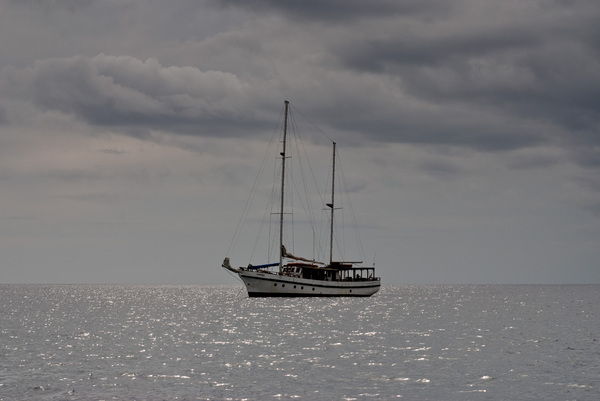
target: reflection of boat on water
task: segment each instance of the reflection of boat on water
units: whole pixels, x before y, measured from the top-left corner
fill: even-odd
[[[331,202],[326,204],[330,211],[329,263],[325,264],[311,259],[295,256],[288,252],[284,244],[284,189],[286,177],[286,148],[289,108],[289,102],[286,101],[281,155],[281,193],[279,213],[279,262],[235,268],[231,266],[229,258],[225,258],[222,266],[228,270],[237,273],[246,286],[249,296],[254,297],[270,297],[274,296],[285,297],[328,296],[371,296],[380,289],[381,281],[375,274],[375,266],[368,267],[358,266],[361,262],[333,261],[334,226],[335,198],[335,169],[336,145],[333,141],[332,183]]]

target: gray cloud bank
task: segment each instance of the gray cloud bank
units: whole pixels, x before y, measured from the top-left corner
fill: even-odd
[[[41,59],[19,72],[3,67],[3,86],[16,74],[25,86],[20,88],[40,110],[56,110],[99,126],[145,127],[158,126],[165,131],[212,135],[233,132],[243,122],[251,133],[256,123],[261,127],[271,115],[269,99],[294,95],[295,101],[307,106],[342,129],[357,132],[367,140],[466,146],[488,151],[512,149],[550,143],[593,149],[599,146],[600,107],[599,8],[595,2],[526,2],[508,6],[490,2],[416,2],[314,2],[225,1],[212,4],[255,10],[257,14],[242,30],[226,32],[193,44],[186,42],[181,48],[196,51],[197,65],[176,66],[177,59],[141,58],[135,55],[96,55]],[[268,25],[260,21],[258,14],[270,12],[275,21]],[[595,154],[576,156],[575,161],[590,163]],[[255,45],[257,51],[241,53],[239,47]],[[279,51],[285,46],[291,47],[285,55]],[[193,129],[204,122],[205,129]]]
[[[162,128],[172,132],[191,132],[193,127],[208,121],[223,121],[250,118],[251,111],[244,112],[240,105],[246,101],[244,85],[235,75],[226,72],[214,71],[203,72],[194,67],[163,67],[154,58],[143,61],[130,56],[109,56],[101,54],[94,57],[76,57],[36,61],[33,67],[21,72],[13,72],[24,85],[20,89],[29,95],[36,107],[42,111],[58,111],[75,117],[93,125],[150,128]],[[211,131],[205,131],[204,135],[211,135]]]

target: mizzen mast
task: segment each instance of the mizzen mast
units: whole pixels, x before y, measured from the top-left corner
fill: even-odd
[[[283,246],[283,235],[284,213],[284,195],[285,173],[286,144],[287,129],[288,115],[289,101],[285,100],[285,116],[284,121],[283,142],[283,146],[282,151],[280,154],[282,157],[282,165],[281,188],[281,194],[280,217],[280,233],[279,240],[279,272],[282,273],[283,269],[283,259],[284,255]]]

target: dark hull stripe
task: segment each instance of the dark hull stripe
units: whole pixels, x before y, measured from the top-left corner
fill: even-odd
[[[367,285],[355,286],[328,285],[316,284],[312,282],[299,282],[268,278],[263,276],[259,277],[252,276],[248,276],[248,279],[251,279],[263,281],[267,281],[281,283],[291,285],[298,285],[311,286],[317,288],[340,289],[357,289],[376,288],[380,288],[380,283]],[[246,278],[246,276],[239,275],[243,278]]]
[[[362,295],[364,294],[325,294],[303,293],[278,293],[256,292],[248,292],[249,297],[369,297],[374,294]]]

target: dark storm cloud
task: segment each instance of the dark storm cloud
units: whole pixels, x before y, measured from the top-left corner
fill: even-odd
[[[416,111],[403,111],[400,106],[396,109],[388,105],[389,109],[383,117],[377,110],[368,111],[349,116],[337,125],[348,132],[355,130],[375,141],[405,143],[425,145],[438,145],[463,147],[485,152],[506,151],[539,145],[548,141],[547,136],[536,127],[526,127],[519,119],[501,118],[489,112],[475,104],[471,109],[458,107],[434,107]]]
[[[479,108],[483,105],[488,109],[516,116],[550,121],[574,132],[575,136],[588,140],[599,139],[593,133],[600,124],[600,58],[597,49],[600,42],[600,9],[596,8],[595,14],[583,15],[579,22],[568,25],[557,17],[541,14],[540,19],[545,25],[530,19],[517,23],[496,24],[460,27],[435,35],[423,27],[385,39],[371,38],[367,35],[363,40],[344,44],[332,50],[344,67],[375,74],[398,76],[402,81],[402,87],[413,96],[438,104],[461,104],[465,107]]]
[[[600,114],[600,8],[593,2],[535,2],[507,7],[491,2],[407,1],[345,1],[307,2],[255,0],[210,2],[225,7],[252,9],[282,17],[277,23],[252,23],[189,45],[197,54],[197,64],[160,61],[133,56],[80,56],[39,60],[22,74],[29,78],[31,98],[41,110],[57,110],[97,126],[109,127],[142,137],[150,127],[168,132],[207,135],[246,135],[269,126],[267,106],[272,109],[274,99],[287,99],[309,105],[308,115],[360,140],[458,146],[487,151],[502,151],[551,143],[598,146]],[[193,34],[188,23],[185,28],[161,26],[160,32],[176,44]],[[192,13],[190,2],[176,2],[178,6]]]
[[[423,171],[430,175],[439,179],[446,180],[452,179],[459,176],[463,174],[464,172],[460,167],[455,164],[446,161],[436,160],[431,160],[420,163],[419,169]]]
[[[512,19],[510,14],[494,15],[487,24],[475,23],[451,14],[433,23],[423,23],[406,20],[400,21],[395,35],[367,34],[329,47],[343,68],[384,77],[398,77],[400,89],[415,99],[439,106],[435,118],[442,123],[436,128],[426,131],[431,122],[420,118],[416,131],[409,127],[409,135],[383,134],[389,139],[396,135],[404,140],[465,145],[488,150],[517,148],[551,141],[555,143],[594,146],[600,145],[600,51],[600,7],[590,2],[573,3],[545,2],[512,12],[523,11],[524,15]],[[481,114],[497,116],[496,121],[483,121]],[[466,118],[453,119],[451,110]],[[530,129],[531,124],[539,125],[536,130]],[[543,125],[552,130],[543,131]]]
[[[509,163],[509,168],[517,170],[523,170],[543,168],[548,168],[560,163],[562,160],[557,155],[547,154],[525,154],[521,155],[517,154]]]
[[[145,127],[190,134],[199,129],[198,125],[207,124],[211,128],[202,130],[204,135],[220,132],[219,125],[231,120],[240,122],[253,119],[252,114],[239,106],[245,97],[244,85],[232,74],[214,71],[204,72],[192,67],[165,67],[152,59],[142,61],[130,56],[108,56],[102,54],[92,58],[82,56],[58,59],[49,59],[36,62],[34,67],[20,74],[19,81],[29,83],[29,89],[37,107],[43,110],[56,110],[98,126],[122,127],[135,134],[137,126],[143,133]]]
[[[585,147],[584,149],[580,149],[578,153],[577,152],[578,161],[580,164],[588,168],[600,168],[600,146],[595,146],[593,147]],[[600,135],[600,127],[595,133],[596,135]]]
[[[221,6],[234,6],[253,11],[280,13],[289,18],[314,21],[343,22],[371,17],[387,17],[401,14],[410,15],[421,13],[426,11],[435,14],[450,7],[448,3],[437,0],[407,0],[403,1],[389,0],[373,0],[369,1],[357,0],[331,0],[327,1],[311,0],[304,1],[286,0],[282,1],[274,0],[221,0],[211,2]]]
[[[308,2],[255,0],[246,2],[226,1],[218,3],[282,15],[289,26],[303,27],[310,22],[312,28],[300,34],[319,38],[321,49],[316,51],[327,56],[322,59],[324,68],[354,75],[357,84],[369,77],[381,78],[382,91],[375,93],[375,88],[363,89],[359,98],[344,87],[336,87],[333,79],[322,82],[333,93],[340,93],[339,98],[334,108],[324,107],[323,116],[330,115],[338,128],[381,141],[460,146],[486,151],[503,151],[547,144],[594,147],[600,145],[600,6],[594,1],[546,1],[519,3],[508,6],[492,2],[449,2],[344,1]]]

